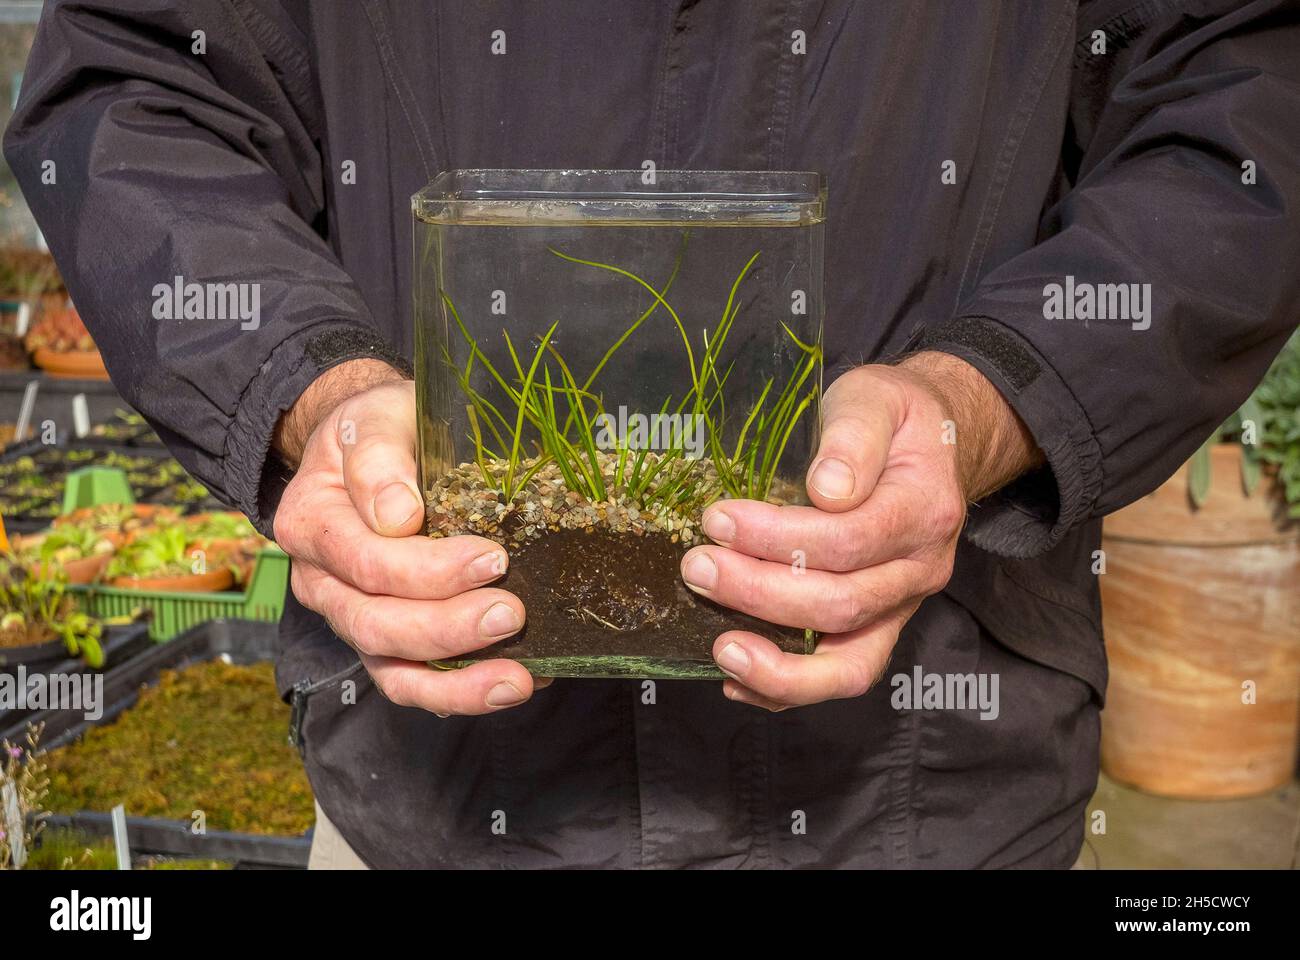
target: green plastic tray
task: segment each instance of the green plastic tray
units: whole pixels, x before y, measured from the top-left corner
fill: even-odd
[[[208,592],[184,592],[154,591],[92,585],[71,585],[67,590],[82,596],[86,610],[98,618],[124,617],[142,609],[150,611],[149,633],[152,639],[159,642],[169,640],[193,626],[218,618],[234,618],[277,623],[283,613],[289,570],[289,558],[277,546],[260,550],[248,588],[244,591]]]
[[[91,585],[71,585],[68,591],[81,595],[86,611],[99,618],[129,616],[142,609],[150,611],[149,635],[157,642],[169,640],[193,626],[217,618],[236,618],[272,622],[278,621],[283,612],[289,575],[289,558],[276,546],[260,550],[247,590],[208,593],[153,591]],[[84,507],[113,503],[130,504],[134,502],[125,474],[117,468],[87,467],[69,474],[65,486],[63,510],[65,514]]]

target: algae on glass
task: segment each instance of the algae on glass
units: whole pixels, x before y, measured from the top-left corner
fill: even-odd
[[[815,637],[801,624],[766,624],[689,592],[679,577],[680,559],[691,546],[705,541],[699,525],[704,508],[720,498],[759,499],[779,504],[803,501],[802,476],[816,441],[822,380],[822,252],[825,186],[817,174],[772,172],[468,170],[443,173],[413,199],[416,368],[421,468],[430,537],[475,534],[503,543],[511,558],[502,586],[520,596],[528,614],[524,631],[444,667],[495,657],[516,658],[536,674],[556,676],[721,677],[710,655],[715,637],[728,629],[754,629],[790,652],[811,653]]]

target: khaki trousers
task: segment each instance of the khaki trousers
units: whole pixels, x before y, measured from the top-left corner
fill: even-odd
[[[364,870],[369,869],[351,848],[335,826],[331,823],[317,802],[315,806],[316,823],[309,858],[308,870]]]

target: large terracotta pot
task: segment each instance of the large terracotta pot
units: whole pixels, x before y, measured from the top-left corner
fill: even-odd
[[[230,569],[225,568],[202,573],[160,577],[118,577],[111,580],[109,586],[143,591],[180,592],[220,592],[228,590],[234,585],[234,574]]]
[[[1101,584],[1110,679],[1102,724],[1102,767],[1110,777],[1157,795],[1193,798],[1239,797],[1266,792],[1291,780],[1295,768],[1300,712],[1300,524],[1287,522],[1274,485],[1265,479],[1250,498],[1243,494],[1240,476],[1241,448],[1234,443],[1212,448],[1212,488],[1204,506],[1192,509],[1183,470],[1151,495],[1107,518],[1102,532],[1107,565]]]
[[[79,379],[109,380],[108,374],[99,351],[56,351],[45,348],[39,348],[33,352],[33,362],[51,377]]]

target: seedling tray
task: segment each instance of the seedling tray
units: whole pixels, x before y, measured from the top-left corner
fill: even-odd
[[[108,672],[153,646],[145,623],[133,623],[128,625],[107,627],[102,642],[106,665],[99,670],[88,666],[81,658],[63,656],[51,661],[27,664],[27,674],[65,675],[80,673]],[[0,730],[11,729],[38,711],[17,708],[0,711]],[[16,675],[18,664],[0,665],[0,674]],[[0,657],[5,652],[0,649]]]
[[[14,533],[29,533],[44,529],[60,514],[76,507],[109,502],[134,502],[137,498],[125,474],[119,471],[120,480],[77,481],[77,477],[90,469],[101,475],[110,469],[95,465],[111,454],[157,462],[169,457],[165,449],[80,441],[70,444],[44,444],[36,439],[8,446],[0,458],[0,463],[10,463],[24,457],[34,458],[36,472],[53,484],[62,483],[62,494],[54,493],[38,513],[30,510],[3,513],[6,529]],[[83,466],[68,463],[65,456],[73,451],[88,454]],[[92,496],[85,488],[88,483],[92,489],[106,483],[107,487],[96,494],[100,499],[87,499]],[[142,495],[155,490],[141,487],[137,492]],[[54,461],[52,455],[64,455]]]
[[[141,687],[155,683],[163,669],[177,669],[225,655],[238,664],[262,662],[275,657],[277,629],[271,624],[219,618],[189,630],[169,644],[154,646],[105,672],[103,717],[92,723],[73,711],[41,711],[0,733],[11,741],[24,736],[27,723],[45,723],[41,749],[53,750],[71,743],[92,726],[108,724],[136,703]],[[194,857],[230,861],[247,866],[306,868],[311,839],[217,831],[195,836],[188,822],[160,818],[127,816],[128,839],[133,853]],[[109,814],[85,811],[49,817],[48,827],[70,827],[98,835],[112,834]]]
[[[80,597],[84,608],[94,616],[105,619],[132,615],[143,608],[150,613],[149,636],[157,642],[170,640],[185,631],[211,620],[229,618],[272,623],[278,622],[283,612],[289,573],[289,558],[277,546],[260,550],[247,590],[205,593],[154,591],[92,585],[70,585],[69,592]]]
[[[289,574],[289,559],[279,548],[272,546],[260,551],[246,590],[205,593],[152,591],[94,585],[69,585],[69,592],[78,596],[87,613],[102,619],[133,616],[142,609],[150,612],[149,635],[155,642],[169,640],[186,630],[210,619],[231,618],[277,623],[282,615]],[[63,497],[63,514],[80,508],[110,503],[133,503],[134,499],[124,473],[116,468],[86,467],[68,475]],[[43,529],[51,522],[46,519],[33,529]],[[29,532],[16,525],[10,528],[17,532]]]
[[[129,847],[132,853],[233,862],[236,869],[307,869],[311,840],[307,837],[285,837],[210,830],[202,835],[192,834],[191,823],[160,818],[127,816],[126,823]],[[46,830],[69,829],[96,837],[113,836],[111,814],[84,811],[73,814],[52,814],[45,819]]]

